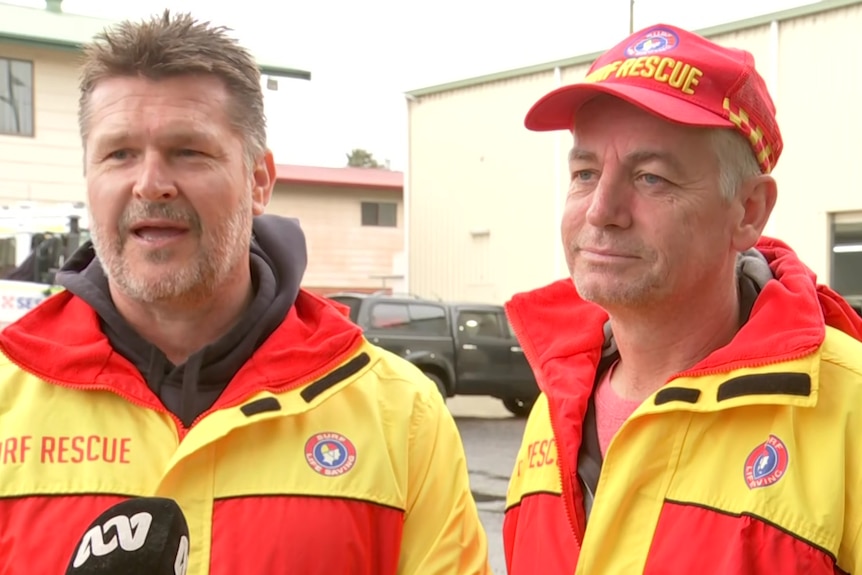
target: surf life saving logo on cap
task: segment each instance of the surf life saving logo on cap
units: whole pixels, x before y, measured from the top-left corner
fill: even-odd
[[[355,446],[348,438],[338,433],[325,432],[314,435],[307,440],[305,447],[305,454],[308,465],[316,472],[322,475],[331,477],[343,475],[352,469],[355,463],[357,454]]]
[[[693,96],[705,73],[683,55],[674,57],[667,53],[677,48],[681,44],[677,32],[666,27],[656,27],[642,33],[626,47],[620,59],[609,61],[600,58],[584,78],[584,82],[595,83],[608,81],[629,83],[634,82],[651,89],[650,81],[654,81],[678,91],[678,96],[685,98]]]
[[[786,446],[778,437],[771,435],[766,441],[754,448],[745,461],[744,470],[744,476],[749,489],[755,489],[772,485],[781,479],[787,471],[789,458]]]
[[[674,31],[664,28],[656,28],[645,33],[629,45],[625,50],[626,57],[636,57],[665,52],[669,51],[677,47],[679,43],[679,37]]]

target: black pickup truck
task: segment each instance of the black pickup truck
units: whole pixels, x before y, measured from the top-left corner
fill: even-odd
[[[349,307],[351,320],[363,328],[366,337],[370,342],[405,358],[417,366],[437,385],[444,397],[459,395],[483,395],[499,398],[510,412],[518,416],[527,416],[539,393],[534,376],[512,331],[501,305],[446,303],[414,297],[376,294],[338,293],[326,296]]]

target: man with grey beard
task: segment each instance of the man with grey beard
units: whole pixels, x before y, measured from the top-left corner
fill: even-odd
[[[250,55],[221,29],[167,12],[142,23],[126,22],[100,35],[85,51],[79,110],[92,238],[57,275],[64,290],[0,333],[0,574],[61,573],[90,522],[108,508],[131,497],[154,496],[176,499],[187,518],[190,536],[188,575],[227,574],[483,575],[489,573],[487,543],[469,487],[463,447],[453,420],[433,383],[408,362],[369,344],[340,307],[299,288],[307,260],[304,236],[296,221],[264,214],[276,180],[273,156],[267,149],[259,69]],[[123,534],[104,533],[106,540],[93,545],[93,555],[106,554]]]

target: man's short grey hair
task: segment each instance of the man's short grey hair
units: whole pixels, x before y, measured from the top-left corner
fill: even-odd
[[[80,82],[79,123],[82,139],[85,144],[90,126],[90,98],[97,84],[103,80],[116,77],[142,77],[154,80],[173,77],[200,75],[214,76],[223,82],[229,95],[227,113],[237,133],[244,141],[246,167],[251,167],[255,161],[266,150],[266,123],[259,67],[250,52],[239,44],[226,27],[216,26],[197,20],[187,13],[173,14],[167,8],[163,13],[139,22],[124,21],[96,35],[93,41],[84,47],[82,73]]]
[[[722,196],[728,201],[733,199],[744,181],[762,173],[752,149],[745,137],[732,129],[717,128],[710,131],[713,148],[719,162],[719,185]]]

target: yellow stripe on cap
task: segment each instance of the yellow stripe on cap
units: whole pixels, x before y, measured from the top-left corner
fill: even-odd
[[[749,114],[742,108],[737,105],[732,104],[729,98],[725,98],[722,105],[728,114],[728,118],[737,128],[741,132],[747,137],[754,152],[758,163],[763,173],[770,173],[775,164],[772,146],[766,142],[761,128],[751,123]]]

